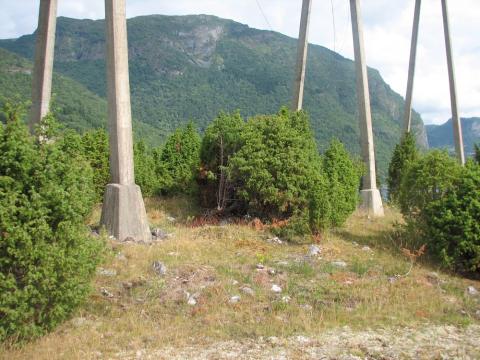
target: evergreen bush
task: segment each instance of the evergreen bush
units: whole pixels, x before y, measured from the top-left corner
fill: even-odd
[[[436,150],[430,152],[411,164],[402,180],[399,199],[402,212],[407,222],[408,228],[415,230],[417,246],[421,244],[426,244],[428,253],[448,269],[464,272],[480,272],[480,166],[471,161],[464,167],[445,152]]]
[[[62,134],[62,141],[58,143],[65,154],[72,158],[81,158],[89,164],[93,174],[93,188],[95,195],[95,201],[101,203],[105,189],[110,179],[109,150],[108,136],[104,129],[91,130],[81,135],[72,129],[67,129]]]
[[[229,168],[231,179],[238,183],[237,195],[248,204],[249,211],[254,215],[264,218],[284,219],[292,216],[295,210],[307,206],[309,199],[309,192],[322,177],[321,160],[309,124],[307,115],[303,112],[295,113],[283,108],[278,114],[253,117],[246,122],[242,137],[243,145],[230,160]]]
[[[160,188],[160,176],[162,175],[157,173],[157,166],[153,155],[146,146],[144,142],[140,141],[134,145],[135,180],[136,184],[139,185],[142,191],[142,195],[147,197],[152,196],[159,192]]]
[[[323,157],[324,164],[323,168],[328,180],[328,201],[331,205],[330,214],[330,225],[336,227],[343,225],[347,219],[357,207],[359,200],[359,193],[360,181],[363,171],[363,167],[359,161],[354,161],[346,150],[343,144],[336,139],[333,139]]]
[[[296,236],[321,231],[332,224],[332,204],[329,198],[329,179],[324,168],[325,164],[330,165],[329,161],[324,162],[318,151],[311,131],[307,114],[303,112],[291,112],[285,108],[275,115],[258,116],[248,120],[242,133],[242,146],[230,159],[228,167],[230,181],[234,182],[237,196],[243,201],[250,214],[268,220],[287,220],[288,225],[277,229],[277,233],[291,240]],[[334,167],[329,168],[332,178],[338,177],[338,182],[342,181],[336,171],[342,168],[340,164],[338,169]],[[339,146],[328,154],[333,158],[337,156],[336,150],[341,150]]]
[[[402,178],[405,173],[408,166],[413,162],[418,159],[418,150],[417,150],[415,137],[411,132],[407,132],[402,138],[400,143],[395,146],[390,164],[389,164],[387,181],[390,201],[397,204],[399,195]]]
[[[459,171],[459,175],[454,184],[454,188],[436,200],[428,204],[423,211],[423,216],[425,224],[425,238],[430,240],[428,244],[432,253],[440,260],[445,267],[462,272],[480,273],[480,166],[471,163]]]
[[[45,137],[51,129],[45,124],[41,126],[40,142],[28,134],[27,128],[20,122],[18,110],[8,105],[5,109],[6,125],[0,124],[0,341],[10,337],[25,339],[40,335],[53,328],[68,317],[85,298],[90,288],[90,282],[100,257],[102,246],[100,241],[89,236],[84,220],[91,210],[94,199],[91,167],[80,157],[72,158],[65,150],[65,141],[61,136]]]
[[[412,163],[411,163],[402,179],[399,196],[399,204],[402,212],[405,217],[412,220],[421,219],[422,211],[428,204],[439,199],[449,192],[453,190],[456,179],[460,176],[461,168],[455,159],[450,156],[446,151],[434,150]]]
[[[163,192],[167,194],[175,194],[179,193],[190,194],[195,194],[197,190],[196,179],[200,165],[200,148],[201,140],[200,136],[192,123],[189,123],[186,127],[178,128],[173,134],[169,136],[158,158],[157,167],[162,173],[165,178],[163,186]]]
[[[107,132],[103,129],[98,129],[85,132],[82,136],[82,152],[84,156],[89,163],[93,171],[93,177],[94,185],[97,201],[102,201],[106,186],[110,181],[109,147],[109,140]]]
[[[243,143],[242,135],[245,123],[238,111],[237,112],[231,114],[221,113],[210,123],[206,130],[202,141],[200,154],[201,164],[201,172],[199,178],[199,185],[201,185],[201,202],[203,206],[211,207],[216,206],[218,211],[223,211],[235,202],[236,198],[235,191],[235,184],[228,175],[228,165],[231,157],[242,147]]]

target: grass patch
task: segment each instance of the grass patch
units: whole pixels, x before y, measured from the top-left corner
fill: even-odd
[[[45,337],[16,350],[4,343],[0,348],[0,359],[75,359],[96,358],[99,352],[103,358],[115,358],[121,351],[155,348],[164,345],[180,346],[214,341],[269,336],[316,335],[325,330],[348,325],[352,328],[398,326],[417,326],[423,324],[449,324],[461,326],[478,322],[473,315],[479,306],[478,301],[464,293],[469,284],[480,289],[480,283],[439,272],[438,279],[432,278],[430,268],[416,264],[408,277],[401,277],[392,282],[387,278],[406,273],[410,266],[410,262],[391,246],[388,234],[401,219],[397,213],[388,211],[385,219],[370,220],[358,214],[352,217],[344,229],[326,233],[321,244],[321,257],[306,260],[308,245],[276,244],[265,241],[270,235],[243,225],[189,227],[187,219],[197,209],[182,206],[189,202],[180,199],[177,205],[173,199],[149,199],[146,205],[152,224],[172,233],[172,237],[153,246],[111,243],[112,251],[102,268],[117,270],[117,276],[96,275],[94,292],[73,319]],[[157,260],[167,265],[167,275],[159,277],[150,266]],[[196,306],[187,305],[188,296],[196,296]],[[271,291],[274,284],[281,287],[282,292],[278,294]],[[107,289],[114,297],[102,296],[101,288]],[[334,266],[332,262],[342,260],[347,267]],[[231,303],[232,296],[241,296],[239,303]],[[265,264],[265,269],[257,269],[257,263]],[[251,293],[243,291],[245,287],[251,288]],[[367,244],[372,251],[362,250]],[[172,215],[177,221],[168,220]]]

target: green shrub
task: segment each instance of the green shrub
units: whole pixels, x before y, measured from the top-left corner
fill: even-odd
[[[238,112],[230,114],[220,113],[207,128],[201,144],[200,158],[201,162],[201,172],[199,178],[199,185],[201,185],[201,201],[203,206],[211,207],[216,206],[217,210],[223,211],[236,200],[235,189],[235,184],[228,175],[227,168],[230,159],[243,145],[242,133],[245,125],[244,121]]]
[[[135,180],[136,184],[139,185],[142,191],[142,195],[148,197],[153,195],[159,192],[160,188],[159,174],[157,172],[157,168],[154,156],[147,148],[145,144],[141,141],[134,145]]]
[[[401,142],[395,146],[391,161],[389,165],[387,182],[389,191],[389,199],[394,203],[398,202],[399,195],[402,178],[406,171],[409,164],[418,159],[418,151],[416,145],[415,137],[411,132],[407,132],[402,138]]]
[[[90,288],[90,283],[101,253],[102,245],[100,241],[90,237],[84,223],[85,216],[90,212],[94,197],[91,167],[80,157],[71,157],[65,150],[65,139],[60,136],[52,137],[53,141],[38,141],[28,134],[26,127],[21,123],[17,110],[7,106],[5,110],[7,120],[5,125],[0,126],[0,340],[12,337],[24,339],[40,335],[54,327],[68,317],[85,298]],[[41,130],[44,134],[51,130],[46,126]]]
[[[109,150],[108,136],[104,129],[91,130],[82,135],[73,130],[69,129],[62,133],[62,142],[58,144],[63,152],[70,157],[75,158],[81,158],[89,164],[93,172],[93,187],[96,202],[101,202],[106,186],[110,179]]]
[[[197,192],[196,178],[200,164],[200,149],[201,139],[192,122],[185,127],[177,129],[173,134],[169,136],[158,159],[157,167],[163,172],[168,180],[164,184],[163,192],[167,194],[184,193],[189,194],[193,194]]]
[[[439,199],[454,189],[454,185],[460,174],[461,168],[455,159],[449,156],[447,152],[438,150],[434,150],[410,164],[406,173],[402,180],[399,196],[399,203],[401,210],[405,217],[414,220],[422,215],[422,210],[430,203]]]
[[[236,182],[236,192],[239,198],[244,201],[250,214],[269,220],[280,219],[291,219],[289,226],[281,231],[303,234],[309,228],[314,231],[324,228],[329,219],[328,207],[324,203],[327,180],[322,169],[322,160],[318,152],[309,124],[308,116],[303,112],[292,112],[283,108],[277,115],[258,116],[248,120],[242,133],[243,145],[231,158],[228,169],[231,181]]]
[[[323,159],[324,164],[323,168],[328,180],[328,201],[331,207],[330,212],[330,222],[332,226],[340,226],[344,224],[347,219],[357,207],[359,199],[359,190],[362,173],[362,167],[360,163],[353,161],[349,154],[346,150],[342,143],[334,139],[325,153]]]
[[[435,201],[428,204],[423,211],[423,215],[425,223],[425,234],[427,239],[432,239],[429,243],[430,249],[447,268],[463,272],[480,272],[480,166],[471,163],[460,171],[460,176],[455,180],[454,188]]]
[[[475,149],[474,160],[477,164],[480,164],[480,145],[475,145]]]
[[[480,166],[472,162],[463,167],[445,152],[433,151],[411,164],[402,181],[400,195],[400,205],[406,220],[408,228],[415,230],[417,244],[426,244],[428,253],[449,269],[464,272],[480,272]]]
[[[97,129],[95,130],[91,130],[83,134],[81,142],[82,142],[82,152],[84,156],[89,163],[93,171],[93,175],[94,187],[97,199],[97,201],[102,201],[106,186],[110,181],[109,147],[109,140],[107,132],[102,129]]]

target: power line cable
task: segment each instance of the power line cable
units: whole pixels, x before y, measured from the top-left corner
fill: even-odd
[[[332,16],[333,34],[333,38],[334,44],[333,49],[335,53],[336,51],[336,24],[335,20],[334,5],[334,0],[331,0],[331,10]]]
[[[271,31],[273,31],[273,29],[263,9],[259,1],[260,0],[256,0],[257,5],[266,23]]]

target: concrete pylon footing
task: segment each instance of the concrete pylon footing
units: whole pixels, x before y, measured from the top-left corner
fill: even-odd
[[[105,227],[109,234],[114,236],[117,240],[122,241],[128,238],[132,238],[136,241],[149,241],[151,237],[148,221],[140,187],[134,184],[132,185],[108,184],[105,191],[101,219],[101,225]]]
[[[360,192],[361,198],[361,202],[360,209],[375,217],[384,217],[384,210],[380,193],[379,189],[369,189],[367,190],[361,190]]]

